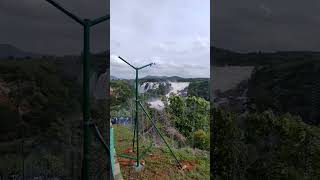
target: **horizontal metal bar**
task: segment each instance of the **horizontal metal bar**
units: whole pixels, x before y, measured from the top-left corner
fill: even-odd
[[[53,0],[46,0],[46,1],[55,7],[60,10],[71,18],[77,22],[82,25],[84,25],[84,21],[82,20],[78,17],[62,7],[62,6]]]
[[[92,20],[90,26],[93,26],[100,23],[110,19],[110,15],[108,15]]]
[[[151,63],[149,64],[148,64],[144,66],[137,68],[138,69],[142,69],[149,66],[151,66],[155,63]]]
[[[135,160],[138,158],[124,154],[120,154],[118,155],[117,156],[130,159]]]
[[[118,58],[119,58],[123,61],[130,66],[135,69],[138,69],[132,65],[122,58],[123,57],[118,56]]]

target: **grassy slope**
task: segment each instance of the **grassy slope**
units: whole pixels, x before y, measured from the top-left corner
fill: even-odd
[[[129,166],[121,165],[121,171],[123,175],[124,179],[199,179],[203,180],[205,179],[209,179],[210,170],[209,153],[204,151],[195,150],[195,151],[189,148],[178,149],[174,150],[179,159],[195,164],[191,170],[180,170],[178,169],[174,160],[169,151],[166,147],[152,147],[150,153],[153,155],[147,154],[144,159],[145,161],[145,166],[143,170],[138,172]],[[115,143],[117,154],[120,154],[133,145],[131,143],[133,134],[129,128],[121,125],[114,125],[115,132]]]

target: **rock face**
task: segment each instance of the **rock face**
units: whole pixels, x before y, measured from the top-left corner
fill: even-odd
[[[249,81],[245,80],[240,83],[239,83],[237,87],[224,92],[218,91],[217,90],[214,99],[214,105],[215,107],[219,107],[224,109],[228,109],[230,111],[237,112],[241,113],[246,111],[247,110],[248,96],[247,98],[248,86],[248,82]]]
[[[160,84],[163,85],[165,85],[169,83],[167,82],[146,82],[142,83],[139,87],[139,91],[140,93],[144,93],[150,90],[156,90],[158,89]]]
[[[240,113],[246,111],[247,107],[248,100],[247,96],[248,88],[248,81],[251,76],[253,72],[253,67],[248,66],[243,67],[233,66],[227,66],[225,67],[214,67],[213,72],[214,77],[213,78],[213,94],[214,104],[213,102],[214,107],[220,107],[231,111],[240,112]]]

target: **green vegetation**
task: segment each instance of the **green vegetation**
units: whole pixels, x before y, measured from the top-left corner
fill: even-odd
[[[188,148],[174,149],[174,152],[178,157],[183,165],[187,165],[187,168],[184,170],[179,170],[174,160],[166,146],[161,146],[159,147],[152,147],[151,151],[145,156],[144,160],[146,164],[142,171],[136,171],[127,164],[128,163],[125,159],[117,158],[121,166],[121,172],[125,179],[135,178],[136,179],[201,179],[210,179],[209,175],[210,171],[209,152],[207,151],[195,150]],[[125,126],[119,125],[114,125],[115,133],[116,148],[117,154],[123,153],[127,149],[132,146],[132,137],[133,135],[132,130]]]
[[[316,115],[312,114],[320,110],[314,108],[319,107],[320,100],[316,100],[320,97],[319,89],[320,90],[317,84],[320,76],[320,61],[304,61],[283,63],[272,66],[266,66],[256,69],[249,83],[249,88],[248,95],[252,104],[255,104],[258,111],[263,111],[267,109],[271,109],[278,114],[289,113],[301,116],[304,121],[310,124],[319,124],[319,113]]]
[[[110,80],[110,85],[112,93],[111,100],[111,107],[118,106],[119,106],[127,102],[128,99],[133,95],[132,88],[129,83],[125,80],[112,80],[111,82]]]
[[[130,101],[133,94],[133,88],[129,83],[128,81],[124,80],[112,80],[110,81],[111,93],[111,102],[110,107],[111,117],[114,117],[119,115],[124,116],[130,116],[130,107],[127,105],[133,102],[130,102]]]
[[[239,53],[228,51],[221,49],[214,49],[215,53],[215,64],[218,66],[230,65],[241,66],[255,66],[254,71],[248,83],[248,90],[249,106],[245,113],[239,111],[235,111],[235,104],[230,103],[228,110],[217,108],[213,110],[216,134],[213,144],[214,148],[213,159],[216,163],[216,169],[217,179],[290,179],[320,179],[320,166],[319,162],[320,158],[320,146],[319,111],[320,103],[319,99],[320,53],[314,52]],[[237,88],[218,94],[219,97],[239,97],[242,92],[238,86]]]
[[[199,149],[208,150],[209,152],[210,148],[210,133],[208,133],[208,132],[201,129],[200,129],[195,132],[194,131],[194,135],[195,147],[198,147]]]
[[[200,81],[191,81],[188,87],[188,96],[196,96],[201,97],[208,101],[209,101],[209,80],[202,80],[204,81],[198,80]]]
[[[34,136],[40,134],[45,134],[51,124],[55,122],[64,115],[80,109],[80,99],[81,90],[80,86],[75,83],[73,79],[60,73],[55,65],[43,60],[27,60],[23,61],[11,60],[8,61],[2,60],[0,64],[0,78],[4,87],[9,89],[9,94],[2,94],[2,98],[10,99],[9,102],[11,106],[7,104],[0,104],[3,108],[0,109],[1,117],[7,117],[2,120],[7,129],[2,129],[1,133],[8,134],[8,133],[16,135],[6,138],[18,138],[22,135],[15,129],[21,124],[20,119],[21,117],[27,126],[33,128],[27,128],[26,137]],[[22,117],[17,116],[19,107],[23,105],[26,109],[26,113]],[[7,136],[1,136],[2,140],[10,140],[8,139],[3,139]]]
[[[208,84],[208,80],[194,80],[191,91],[193,95],[185,97],[173,95],[168,98],[163,95],[168,93],[170,87],[168,83],[160,83],[159,88],[155,89],[150,89],[146,92],[140,95],[139,97],[146,110],[151,116],[156,123],[157,128],[160,129],[166,140],[170,145],[180,161],[187,168],[180,171],[174,159],[160,137],[152,127],[150,121],[140,112],[139,118],[140,130],[140,153],[152,142],[157,145],[151,147],[150,152],[146,154],[143,159],[146,165],[142,171],[138,172],[131,167],[132,161],[124,158],[118,157],[122,173],[125,179],[135,178],[136,179],[149,179],[153,178],[160,179],[209,179],[210,173],[210,160],[209,109],[209,101],[199,96],[207,96]],[[112,117],[119,116],[131,116],[131,110],[134,109],[132,102],[133,95],[132,81],[118,80],[118,83],[112,82],[111,85],[112,92],[111,115]],[[116,147],[117,154],[129,154],[135,157],[135,153],[130,151],[132,144],[133,130],[123,125],[115,125]],[[164,101],[165,107],[163,110],[159,110],[151,108],[144,103],[150,98],[159,98]],[[139,83],[147,83],[144,80]],[[124,90],[117,90],[122,87]],[[191,146],[195,147],[194,150]],[[146,84],[146,87],[150,85]]]
[[[187,138],[189,144],[192,144],[192,139],[194,136],[193,132],[200,130],[204,130],[205,134],[203,135],[198,135],[195,140],[203,141],[200,144],[195,142],[195,147],[207,150],[209,149],[209,143],[208,139],[209,135],[209,102],[200,96],[209,93],[204,91],[208,90],[208,81],[194,81],[190,92],[194,94],[199,95],[199,96],[190,96],[186,97],[178,96],[172,96],[167,100],[170,105],[166,105],[164,112],[158,114],[157,110],[150,108],[146,106],[146,110],[150,113],[151,116],[157,115],[157,117],[161,117],[161,124],[165,126],[172,126],[178,130],[181,134]],[[133,107],[132,101],[133,95],[133,90],[132,86],[129,81],[125,80],[112,80],[110,86],[112,91],[111,100],[111,117],[122,116],[127,116],[131,117],[131,111]],[[167,87],[163,84],[164,85],[156,89],[140,95],[140,99],[142,99],[142,101],[146,101],[149,97],[162,97],[163,101],[166,98],[160,94],[165,92]],[[149,121],[144,122],[145,127],[149,127],[150,123]],[[155,93],[157,95],[152,95]]]
[[[240,116],[237,114],[215,109],[214,112],[214,117],[216,121],[217,137],[217,145],[214,154],[217,164],[217,174],[219,178],[224,179],[305,179],[307,178],[316,179],[320,178],[320,154],[320,129],[314,126],[308,125],[302,121],[300,117],[287,114],[277,116],[271,111],[267,111],[260,113],[251,113]]]
[[[79,64],[72,60],[58,58],[57,60],[53,59],[38,59],[0,60],[0,114],[2,125],[0,128],[0,175],[2,174],[5,180],[10,173],[22,175],[22,164],[25,163],[25,176],[51,175],[73,179],[77,179],[81,172],[81,144],[82,132],[81,109],[82,99],[81,72]],[[103,136],[106,137],[106,102],[97,101],[92,98],[91,110],[92,118],[102,132]],[[105,151],[97,141],[93,140],[90,148],[90,152],[98,157],[91,156],[92,174],[99,174],[96,167],[98,163],[100,169],[106,167],[106,160],[100,157],[105,155]],[[94,60],[91,67],[99,71],[100,64]],[[8,158],[12,159],[12,164],[7,164]],[[75,65],[79,66],[77,70]]]
[[[199,130],[204,130],[208,132],[209,128],[209,102],[202,98],[193,96],[184,98],[180,96],[172,96],[168,98],[170,103],[166,110],[170,115],[175,126],[181,133],[191,141],[193,136],[192,132],[195,132]],[[209,142],[204,139],[200,140],[206,142],[205,147],[209,147]],[[203,137],[205,138],[207,135],[206,133]],[[201,137],[203,136],[198,136]]]

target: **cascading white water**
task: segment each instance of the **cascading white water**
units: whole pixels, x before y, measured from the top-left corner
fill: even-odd
[[[170,85],[170,90],[165,96],[168,98],[171,94],[182,95],[182,91],[189,86],[190,82],[176,82],[169,81],[165,82],[145,82],[139,86],[139,91],[140,93],[144,93],[151,89],[155,89],[159,88],[160,83],[161,84],[165,85],[165,83],[169,83]],[[163,110],[164,106],[164,102],[159,98],[152,98],[154,99],[150,99],[147,103],[149,103],[151,108],[154,108],[158,110]]]
[[[189,86],[190,82],[168,82],[171,84],[171,88],[172,88],[169,93],[166,94],[166,98],[167,97],[171,96],[169,95],[173,93],[177,95],[181,95],[181,91],[185,89],[185,88]]]

